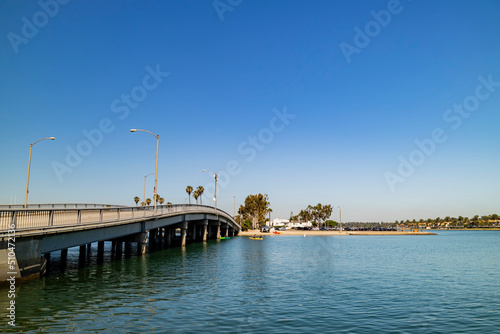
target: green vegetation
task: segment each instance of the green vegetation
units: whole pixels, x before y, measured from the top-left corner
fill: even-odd
[[[136,204],[136,206],[137,206],[140,200],[140,198],[136,196],[135,198],[134,196],[134,200]]]
[[[243,220],[242,229],[244,225],[247,226],[249,222],[254,230],[264,224],[267,214],[272,211],[267,193],[263,195],[259,193],[260,194],[254,195],[248,195],[245,200],[245,204],[240,206],[238,212],[242,217]]]
[[[458,229],[481,228],[496,228],[500,227],[500,220],[498,214],[493,214],[488,216],[484,215],[482,216],[476,215],[472,218],[459,216],[460,217],[453,217],[447,216],[443,218],[438,217],[434,219],[430,218],[426,219],[412,220],[402,220],[400,221],[396,220],[394,224],[400,226],[407,228],[425,228],[438,229],[443,228]]]
[[[331,215],[332,213],[332,205],[323,205],[319,203],[314,206],[309,205],[306,209],[300,211],[298,215],[294,216],[291,213],[290,221],[297,221],[302,222],[312,221],[312,226],[316,226],[319,224],[320,228],[322,225],[321,223],[323,220],[325,225],[327,220]]]
[[[193,187],[191,186],[187,186],[186,189],[187,194],[188,192],[189,204],[191,204],[190,201],[191,194],[193,191]]]
[[[197,188],[198,196],[200,199],[200,204],[202,204],[202,195],[204,191],[204,187],[202,186],[198,186]]]

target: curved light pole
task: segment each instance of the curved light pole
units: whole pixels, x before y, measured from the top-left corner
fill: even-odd
[[[215,205],[215,209],[217,209],[217,186],[218,174],[210,170],[203,170],[203,172],[207,172],[208,171],[213,173],[214,174],[215,182],[215,190],[214,199]]]
[[[27,208],[27,203],[29,188],[30,167],[31,164],[32,146],[34,145],[40,141],[45,140],[55,140],[55,137],[47,137],[38,140],[33,143],[30,144],[29,163],[28,167],[27,180],[26,190],[25,199],[24,208]]]
[[[157,188],[158,168],[158,155],[159,139],[159,135],[154,133],[147,130],[139,129],[130,129],[130,132],[134,132],[141,131],[149,133],[156,137],[156,158],[155,177],[154,197],[153,199],[154,203],[154,213],[156,216],[157,210],[157,203],[156,199],[157,195]]]
[[[155,174],[156,173],[151,173],[145,176],[144,177],[144,187],[143,202],[145,203],[146,201],[145,196],[146,182],[146,178],[151,175]]]
[[[234,200],[234,211],[233,216],[234,214],[233,218],[236,219],[235,216],[236,218],[235,209],[235,196],[230,194],[226,194],[226,196],[232,196]]]

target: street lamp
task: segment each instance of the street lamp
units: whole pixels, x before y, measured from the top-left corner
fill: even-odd
[[[144,177],[144,187],[143,202],[145,203],[146,201],[145,196],[146,182],[146,178],[151,175],[155,174],[156,173],[151,173],[145,176]]]
[[[45,140],[55,140],[55,137],[47,137],[38,140],[33,143],[30,144],[29,163],[28,167],[27,180],[26,190],[25,199],[24,208],[27,208],[27,203],[29,188],[30,167],[31,164],[32,146],[34,145],[40,141]]]
[[[217,186],[218,174],[210,170],[203,170],[203,172],[207,172],[208,171],[213,173],[214,174],[215,182],[215,191],[214,195],[215,209],[217,209]]]
[[[235,219],[236,215],[235,206],[235,196],[230,194],[226,194],[226,196],[232,196],[234,200],[234,213],[232,214],[234,214],[233,218]]]
[[[156,216],[157,210],[157,203],[156,199],[157,195],[157,188],[158,168],[158,155],[159,139],[159,135],[151,132],[147,130],[139,129],[130,129],[130,132],[134,132],[141,131],[149,133],[156,137],[156,158],[155,177],[154,196],[153,201],[154,199],[154,212]]]

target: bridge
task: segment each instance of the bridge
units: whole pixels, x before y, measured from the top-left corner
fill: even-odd
[[[194,204],[160,205],[156,208],[148,206],[131,207],[101,204],[31,204],[26,208],[4,205],[0,206],[0,283],[10,278],[23,279],[37,277],[44,273],[47,260],[51,252],[60,251],[62,260],[67,256],[68,248],[79,246],[81,256],[93,243],[97,242],[98,256],[103,254],[105,242],[112,242],[112,251],[121,252],[124,244],[137,243],[138,254],[145,254],[148,243],[163,242],[167,245],[171,245],[174,239],[184,248],[188,242],[205,242],[209,239],[217,239],[221,236],[235,236],[242,229],[232,216],[222,210],[208,206]]]

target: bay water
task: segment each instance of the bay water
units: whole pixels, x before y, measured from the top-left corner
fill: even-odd
[[[48,274],[40,280],[18,283],[16,294],[16,328],[8,327],[5,307],[0,325],[0,332],[49,333],[162,333],[177,332],[192,333],[207,332],[254,333],[258,332],[287,333],[500,333],[500,231],[437,231],[435,236],[266,236],[260,241],[241,236],[230,239],[191,244],[184,248],[172,248],[148,253],[144,256],[125,256],[121,259],[113,259],[107,248],[104,261],[100,264],[93,247],[84,267],[80,267],[77,248],[71,249],[63,268],[57,252],[52,255]],[[0,302],[4,307],[8,290],[1,289]]]

